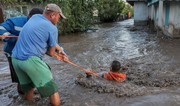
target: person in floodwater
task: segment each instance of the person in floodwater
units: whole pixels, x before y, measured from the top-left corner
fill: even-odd
[[[60,18],[67,18],[63,15],[62,11],[58,5],[54,4],[47,4],[42,15],[41,14],[35,15],[26,23],[20,33],[20,35],[12,53],[12,61],[15,71],[16,72],[23,90],[25,93],[25,99],[28,100],[33,100],[34,88],[38,88],[37,89],[41,97],[49,97],[51,105],[55,106],[59,106],[60,104],[60,98],[57,85],[56,85],[52,75],[51,70],[48,66],[42,59],[45,54],[46,54],[47,50],[49,50],[49,56],[53,57],[54,56],[58,53],[62,55],[63,55],[64,62],[65,61],[69,60],[67,56],[64,52],[61,47],[57,44],[58,30],[56,26],[56,25],[59,21]]]
[[[126,74],[125,74],[120,71],[128,69],[126,67],[122,67],[119,61],[114,60],[111,64],[110,70],[111,71],[107,72],[98,73],[99,76],[108,80],[113,80],[117,81],[122,82],[126,79]],[[92,71],[90,70],[92,69],[87,69],[86,74],[89,75],[90,75]]]
[[[39,8],[34,8],[29,12],[28,16],[21,16],[8,18],[7,20],[0,24],[0,35],[9,36],[19,36],[20,31],[25,24],[31,17],[32,16],[35,14],[41,14],[43,13],[43,9]],[[17,39],[18,38],[4,38],[3,41],[5,42],[4,47],[4,53],[6,56],[8,60],[10,71],[12,82],[14,82],[18,83],[17,88],[18,93],[23,94],[23,93],[20,86],[18,78],[16,74],[12,65],[11,57],[12,51],[12,50],[14,47],[16,43]]]

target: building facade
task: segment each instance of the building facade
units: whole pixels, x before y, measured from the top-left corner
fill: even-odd
[[[146,20],[147,22],[151,22],[152,25],[153,22],[153,24],[156,29],[160,29],[166,35],[174,38],[178,37],[179,39],[180,35],[180,19],[179,21],[180,15],[180,0],[143,0],[145,1],[137,0],[126,0],[132,5],[133,3],[134,7],[134,16],[136,13],[138,17],[134,17],[134,22],[137,22],[137,20],[142,20],[142,16],[139,15],[142,13],[146,15],[145,12],[147,12],[148,16],[147,14]],[[143,1],[145,5],[146,3],[147,11],[146,9],[139,11],[137,8],[136,6],[140,6],[142,7],[137,7],[140,8],[145,8],[144,5],[142,5],[142,3]],[[141,4],[141,5],[135,5],[137,4]],[[144,12],[144,13],[142,12],[143,10]],[[134,24],[137,25],[136,23]]]

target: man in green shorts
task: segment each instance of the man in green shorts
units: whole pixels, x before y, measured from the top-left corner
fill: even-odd
[[[65,60],[68,60],[67,56],[62,49],[57,43],[56,40],[57,42],[58,31],[56,25],[59,20],[60,17],[65,18],[66,18],[62,13],[60,7],[55,4],[48,4],[45,8],[43,15],[39,14],[32,17],[29,20],[24,26],[20,33],[18,40],[13,50],[12,57],[12,61],[15,71],[16,72],[23,90],[25,93],[25,99],[30,100],[34,99],[33,98],[34,91],[34,87],[37,88],[38,92],[40,93],[41,97],[50,97],[50,101],[53,106],[57,106],[60,105],[60,97],[58,91],[57,85],[56,85],[52,76],[52,74],[47,64],[43,61],[42,62],[42,57],[44,56],[47,51],[47,49],[49,50],[49,54],[50,56],[54,56],[56,50],[59,53],[63,54]]]

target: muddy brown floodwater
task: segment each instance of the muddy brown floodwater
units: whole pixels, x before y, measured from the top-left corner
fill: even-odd
[[[93,31],[89,31],[85,33],[79,33],[61,36],[59,41],[66,51],[71,61],[84,67],[85,68],[92,68],[95,72],[108,71],[110,64],[114,59],[119,60],[124,65],[129,65],[129,69],[124,72],[128,75],[126,81],[122,83],[116,82],[94,77],[86,78],[84,72],[75,67],[68,64],[49,57],[45,56],[44,60],[51,66],[54,78],[58,86],[61,97],[61,106],[180,106],[180,39],[172,39],[164,36],[160,33],[150,31],[145,27],[133,27],[133,19],[129,19],[121,22],[109,23],[94,26],[99,30]],[[35,94],[34,100],[30,102],[23,100],[22,96],[19,96],[16,90],[16,84],[11,83],[8,65],[7,61],[2,52],[2,41],[0,47],[1,47],[0,62],[0,106],[50,106],[48,98],[40,98],[39,94]]]

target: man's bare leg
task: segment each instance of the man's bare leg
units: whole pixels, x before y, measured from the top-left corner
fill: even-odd
[[[54,94],[50,96],[50,102],[52,106],[60,106],[60,97],[58,92],[54,93]]]
[[[33,100],[34,90],[34,88],[32,88],[32,89],[25,93],[25,99],[28,100]]]

